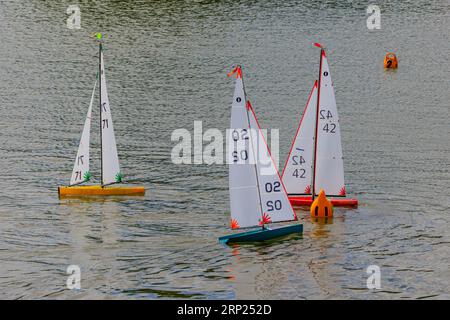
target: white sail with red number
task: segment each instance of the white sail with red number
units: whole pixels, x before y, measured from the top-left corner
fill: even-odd
[[[260,226],[268,223],[295,220],[296,216],[289,201],[281,179],[261,131],[254,112],[246,98],[242,76],[242,71],[240,67],[236,67],[229,75],[236,73],[237,76],[232,106],[230,130],[227,149],[229,165],[229,183],[231,218],[231,225],[232,229]]]
[[[313,165],[314,140],[315,130],[315,124],[317,104],[317,81],[315,81],[313,88],[310,93],[306,106],[303,113],[287,159],[285,165],[282,176],[287,192],[289,196],[307,196],[312,194],[311,188]]]

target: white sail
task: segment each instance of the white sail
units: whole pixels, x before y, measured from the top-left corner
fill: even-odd
[[[117,150],[110,107],[107,91],[103,57],[103,52],[100,51],[100,73],[101,113],[101,125],[102,155],[102,184],[104,185],[121,182],[122,178],[120,171],[118,156]]]
[[[252,145],[255,149],[259,188],[263,217],[261,224],[296,220],[297,218],[288,198],[286,191],[274,161],[271,156],[269,149],[254,112],[249,102],[247,102],[250,127],[250,133]]]
[[[344,172],[339,119],[336,104],[334,90],[326,55],[324,49],[322,52],[320,69],[319,94],[319,110],[317,124],[317,145],[315,167],[316,174],[315,177],[315,194],[319,193],[320,189],[324,189],[327,196],[345,196]]]
[[[252,143],[250,139],[248,114],[246,108],[246,100],[240,68],[238,71],[232,106],[231,119],[227,148],[229,168],[229,183],[231,218],[231,226],[233,229],[250,227],[258,225],[262,218],[261,206],[257,182],[256,169],[253,159],[254,159]]]
[[[311,188],[313,164],[314,141],[316,120],[317,100],[317,82],[316,80],[310,94],[305,108],[303,113],[286,162],[282,175],[282,179],[287,191],[288,195],[312,195]]]
[[[91,117],[95,91],[97,83],[97,79],[94,85],[88,110],[83,130],[81,137],[77,154],[72,174],[70,181],[70,185],[74,185],[89,181],[90,177],[89,167],[90,135]]]

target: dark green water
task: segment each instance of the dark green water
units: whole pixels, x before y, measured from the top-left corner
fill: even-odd
[[[80,1],[82,30],[68,30],[66,25],[68,1],[0,1],[0,173],[0,298],[255,298],[259,299],[330,298],[347,299],[450,298],[449,138],[449,55],[450,4],[446,1],[378,1],[382,11],[381,30],[369,31],[366,26],[366,1],[328,1],[320,5],[314,1],[163,1]],[[348,194],[360,198],[358,210],[337,209],[332,225],[312,224],[306,211],[298,210],[305,229],[303,237],[254,246],[222,247],[216,239],[228,232],[228,173],[226,165],[173,165],[170,156],[172,131],[177,128],[192,130],[195,120],[203,121],[203,128],[228,128],[234,82],[224,77],[234,63],[243,64],[247,91],[263,127],[280,129],[280,157],[283,164],[300,116],[317,72],[319,52],[310,45],[317,40],[327,46],[340,117]],[[97,47],[90,34],[99,30],[107,34],[105,54],[109,93],[122,169],[127,182],[144,184],[148,191],[144,198],[111,199],[102,201],[58,200],[56,186],[68,183],[97,67]],[[71,264],[78,264],[82,269],[81,291],[66,290],[66,267]],[[381,290],[371,291],[366,288],[366,268],[370,265],[381,266]],[[383,57],[387,51],[397,51],[400,69],[391,73],[383,71]],[[99,140],[94,126],[92,135],[93,177],[98,177]]]

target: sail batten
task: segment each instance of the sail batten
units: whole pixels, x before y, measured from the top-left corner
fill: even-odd
[[[89,169],[90,157],[90,132],[91,122],[92,108],[94,99],[95,91],[97,85],[97,81],[96,79],[93,89],[89,106],[83,129],[76,158],[75,159],[74,167],[70,181],[70,186],[73,186],[81,184],[90,180],[91,177]]]
[[[103,52],[100,48],[100,112],[101,116],[100,120],[101,140],[101,155],[102,185],[107,185],[121,182],[122,176],[120,169],[115,137],[112,118],[107,90],[103,56]]]

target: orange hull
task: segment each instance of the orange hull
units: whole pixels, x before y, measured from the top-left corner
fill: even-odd
[[[334,207],[358,207],[358,200],[356,199],[342,198],[331,198],[329,199]],[[292,205],[295,206],[311,206],[312,204],[312,199],[309,195],[309,197],[303,196],[290,196],[289,199]]]

